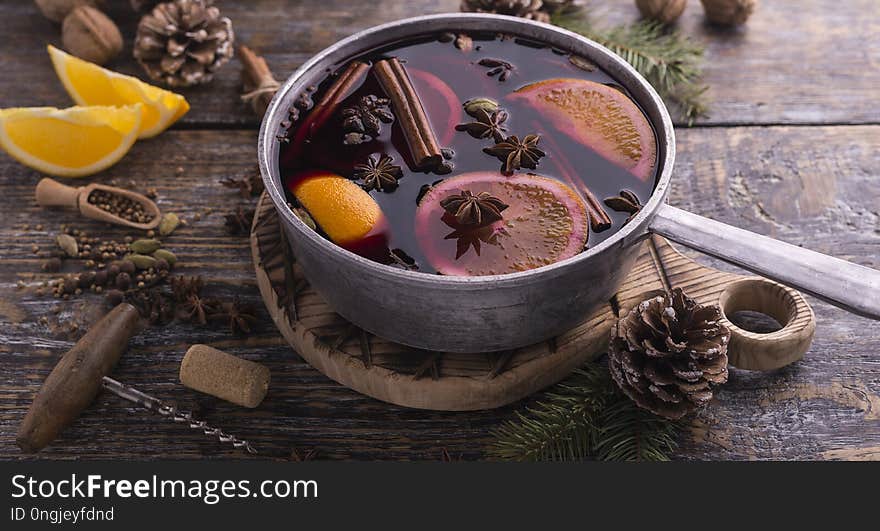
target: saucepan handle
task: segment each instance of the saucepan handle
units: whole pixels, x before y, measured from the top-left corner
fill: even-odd
[[[763,276],[803,291],[855,314],[874,319],[880,319],[880,271],[876,270],[760,235],[663,204],[658,210],[649,227],[650,231],[691,248],[708,254]]]

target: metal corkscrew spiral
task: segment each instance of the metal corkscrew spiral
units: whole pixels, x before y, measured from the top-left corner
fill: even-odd
[[[175,405],[169,404],[109,377],[104,376],[102,382],[103,388],[126,400],[133,402],[148,410],[169,418],[175,422],[187,424],[190,428],[200,430],[209,437],[216,437],[220,442],[232,444],[234,448],[243,450],[251,454],[257,454],[257,450],[247,441],[225,432],[220,428],[210,425],[204,421],[196,419],[191,412],[178,409]]]

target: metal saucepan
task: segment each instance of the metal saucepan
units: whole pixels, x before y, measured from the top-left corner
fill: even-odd
[[[328,47],[299,68],[281,87],[267,111],[259,136],[259,162],[266,188],[278,212],[292,249],[313,286],[339,314],[366,330],[393,341],[423,349],[448,352],[479,352],[509,349],[543,341],[577,325],[590,312],[609,299],[634,264],[640,248],[637,244],[652,232],[796,288],[862,316],[880,319],[880,272],[717,222],[667,205],[665,201],[672,176],[675,148],[673,125],[665,105],[647,81],[620,57],[593,41],[557,27],[519,18],[481,14],[445,14],[406,19],[368,29]],[[626,88],[652,121],[657,132],[659,175],[653,195],[632,221],[601,243],[572,258],[548,266],[513,274],[478,277],[451,277],[399,270],[370,261],[332,244],[303,223],[288,209],[278,165],[279,143],[276,136],[296,96],[350,58],[385,43],[424,34],[479,30],[505,33],[535,39],[589,58]]]

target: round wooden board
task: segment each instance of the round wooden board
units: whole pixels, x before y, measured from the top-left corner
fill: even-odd
[[[298,354],[318,370],[339,383],[371,397],[407,407],[453,411],[488,409],[514,402],[560,380],[578,366],[605,353],[611,328],[617,316],[646,298],[678,286],[702,304],[730,304],[733,312],[746,309],[767,313],[784,325],[781,330],[768,334],[754,334],[727,322],[733,332],[729,352],[732,365],[753,369],[775,369],[801,358],[810,345],[815,327],[813,311],[797,291],[767,280],[722,272],[701,265],[678,253],[665,239],[653,237],[644,242],[638,262],[616,295],[577,327],[546,342],[510,351],[467,354],[431,352],[398,345],[360,329],[340,317],[310,286],[286,242],[274,207],[265,192],[258,201],[250,239],[258,287],[276,326]]]

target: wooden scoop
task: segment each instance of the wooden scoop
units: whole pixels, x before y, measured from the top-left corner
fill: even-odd
[[[39,205],[46,207],[53,206],[77,208],[81,214],[88,218],[145,230],[153,229],[160,223],[161,213],[157,205],[144,195],[120,188],[94,183],[81,187],[74,188],[63,184],[49,178],[44,178],[36,185],[36,199]],[[101,190],[114,194],[126,197],[143,205],[146,212],[154,214],[152,220],[147,223],[138,223],[127,220],[102,209],[95,205],[88,202],[88,198],[93,190]]]

